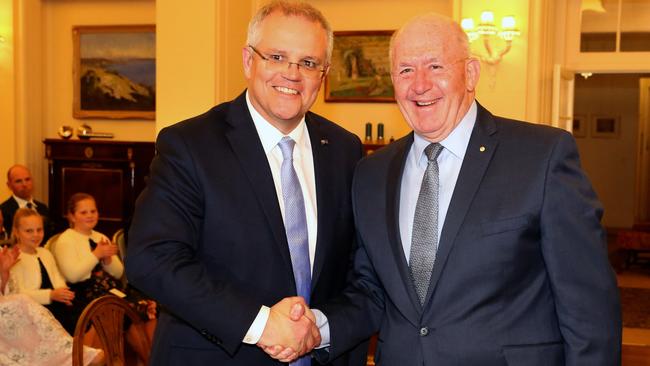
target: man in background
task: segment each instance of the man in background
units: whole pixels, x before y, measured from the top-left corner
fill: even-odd
[[[320,12],[308,4],[277,1],[264,6],[250,22],[247,43],[241,52],[248,89],[234,100],[217,106],[204,114],[163,129],[157,138],[157,155],[152,163],[148,186],[138,199],[130,231],[126,265],[129,281],[162,305],[150,363],[157,365],[277,365],[262,349],[274,344],[291,345],[299,357],[321,341],[312,315],[293,322],[288,318],[294,301],[317,306],[339,295],[344,288],[350,263],[354,231],[350,193],[353,170],[363,148],[357,137],[322,117],[308,111],[315,101],[330,61],[333,40],[330,26]],[[366,349],[360,347],[357,352],[345,354],[332,361],[332,365],[365,365]],[[295,365],[312,365],[311,357],[297,359]],[[283,301],[286,296],[301,296]]]
[[[35,200],[33,196],[33,181],[31,173],[29,169],[22,165],[16,164],[9,168],[7,172],[7,186],[14,194],[0,205],[1,209],[6,233],[10,236],[13,223],[13,217],[16,211],[20,208],[29,208],[35,210],[43,217],[45,233],[42,243],[46,243],[48,238],[55,233],[55,226],[53,221],[50,216],[49,209],[45,203]]]

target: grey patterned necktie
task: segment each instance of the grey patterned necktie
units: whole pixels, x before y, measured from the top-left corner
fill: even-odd
[[[439,183],[439,170],[437,159],[443,147],[438,143],[430,143],[424,151],[428,159],[428,164],[421,185],[414,216],[412,234],[412,241],[410,250],[409,265],[416,290],[422,305],[427,293],[438,247],[438,205]]]
[[[278,145],[283,153],[283,161],[281,167],[281,182],[285,213],[284,221],[286,233],[292,264],[297,293],[304,298],[308,305],[310,301],[311,283],[311,271],[309,255],[308,234],[304,201],[301,187],[297,175],[293,166],[293,149],[296,142],[289,137],[284,136]],[[289,364],[293,366],[307,366],[311,365],[311,359],[309,354]]]

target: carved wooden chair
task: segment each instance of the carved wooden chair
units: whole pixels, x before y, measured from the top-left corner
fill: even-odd
[[[124,320],[126,316],[131,320],[131,328],[142,329],[134,325],[142,324],[143,320],[137,314],[126,301],[116,296],[108,295],[93,300],[83,311],[77,323],[73,338],[72,363],[73,366],[83,366],[83,344],[84,336],[89,326],[93,327],[104,351],[105,363],[108,366],[125,366],[125,339]],[[138,342],[141,342],[140,347],[147,350],[151,348],[150,342],[144,331],[140,331]],[[148,365],[148,359],[144,362]]]

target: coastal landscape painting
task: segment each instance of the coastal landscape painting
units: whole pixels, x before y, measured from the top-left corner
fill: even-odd
[[[74,86],[73,117],[78,118],[97,118],[120,119],[124,118],[155,119],[156,80],[155,37],[155,25],[130,25],[128,26],[78,26],[73,28],[74,54]]]

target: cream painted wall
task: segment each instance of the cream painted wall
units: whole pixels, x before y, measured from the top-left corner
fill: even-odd
[[[157,39],[157,111],[156,130],[205,111],[214,105],[216,89],[215,85],[216,23],[216,1],[194,0],[183,1],[183,7],[173,0],[162,0],[157,2],[156,9]]]
[[[499,64],[493,66],[482,63],[481,77],[477,90],[477,100],[494,114],[516,119],[526,119],[528,79],[531,75],[528,62],[529,16],[529,1],[499,0],[490,1],[488,6],[484,0],[462,0],[461,7],[461,18],[473,17],[475,24],[479,24],[481,12],[485,10],[493,10],[495,18],[495,23],[500,27],[502,16],[515,15],[517,27],[522,35],[513,41],[512,48],[503,58]],[[485,54],[483,44],[480,39],[473,42],[471,46],[474,53],[478,55]],[[504,42],[500,40],[495,43],[495,51],[502,49]]]
[[[217,85],[216,102],[219,103],[233,99],[241,93],[246,87],[246,81],[243,75],[242,56],[242,49],[246,44],[248,22],[252,16],[259,7],[258,0],[235,2],[227,0],[220,0],[218,12],[217,43],[217,60],[216,64],[217,74]]]
[[[236,3],[230,0],[192,0],[184,2],[181,8],[176,0],[157,0],[156,21],[158,33],[157,54],[158,65],[157,82],[158,87],[156,131],[169,125],[204,112],[217,104],[235,98],[245,87],[245,82],[242,72],[241,50],[245,43],[247,25],[256,1],[241,1]]]
[[[328,0],[314,0],[310,2],[324,13],[330,22],[334,31],[357,30],[393,30],[398,28],[409,19],[416,15],[427,12],[435,12],[452,17],[452,1],[446,0],[416,0],[408,1],[408,6],[403,2],[388,0],[364,0],[350,1]],[[410,129],[402,117],[396,103],[324,103],[323,89],[320,94],[312,110],[334,121],[363,138],[366,121],[374,124],[373,136],[376,137],[376,129],[377,123],[382,122],[385,126],[385,137],[387,141],[391,136],[398,138],[408,133]]]
[[[1,201],[9,192],[5,187],[5,183],[4,173],[7,167],[13,164],[15,157],[15,130],[13,122],[15,118],[15,97],[14,84],[15,80],[14,67],[13,0],[0,0],[0,107],[0,171]]]
[[[89,119],[76,119],[72,117],[72,97],[73,93],[72,64],[73,60],[72,27],[78,25],[109,25],[156,24],[155,11],[155,0],[122,0],[114,1],[92,0],[59,0],[57,1],[43,1],[43,54],[42,63],[44,79],[42,84],[44,113],[43,118],[44,137],[55,139],[58,128],[62,125],[70,125],[76,128],[82,124],[89,124],[95,132],[113,132],[116,140],[151,141],[155,138],[155,122],[151,120],[114,120],[93,118]]]

